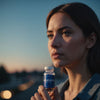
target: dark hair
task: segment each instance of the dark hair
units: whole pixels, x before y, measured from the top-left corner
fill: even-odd
[[[86,38],[90,36],[92,32],[93,34],[93,31],[96,35],[96,39],[97,38],[96,42],[92,48],[90,48],[87,59],[87,63],[89,71],[93,74],[96,73],[100,73],[100,67],[99,69],[100,65],[100,23],[95,13],[91,8],[86,5],[82,3],[75,2],[73,3],[63,4],[51,10],[48,15],[46,21],[46,25],[48,29],[48,27],[49,21],[52,16],[53,15],[58,12],[60,12],[68,14],[75,23],[77,25],[80,27],[81,30],[82,28],[83,34]]]

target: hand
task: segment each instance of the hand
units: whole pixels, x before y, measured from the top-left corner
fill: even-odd
[[[48,92],[48,93],[51,99],[52,100],[61,100],[61,98],[58,92],[58,88],[56,87],[52,90],[54,91]]]
[[[48,93],[45,88],[41,85],[40,85],[38,89],[38,92],[34,94],[35,95],[31,97],[31,100],[51,100],[51,99]]]
[[[61,100],[61,98],[58,92],[58,90],[56,86],[53,91],[49,92],[47,92],[45,88],[41,85],[40,85],[38,89],[38,92],[34,94],[35,95],[31,97],[31,100]]]

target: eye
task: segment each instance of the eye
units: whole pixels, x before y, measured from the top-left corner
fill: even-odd
[[[53,34],[49,34],[47,35],[48,39],[52,39],[53,38]]]
[[[62,32],[63,37],[64,36],[68,36],[67,37],[71,35],[71,32],[69,31],[66,31]]]

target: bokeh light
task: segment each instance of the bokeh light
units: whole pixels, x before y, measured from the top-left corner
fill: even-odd
[[[4,99],[10,99],[12,96],[12,92],[8,90],[4,90],[6,91],[2,91],[1,94],[1,98]]]

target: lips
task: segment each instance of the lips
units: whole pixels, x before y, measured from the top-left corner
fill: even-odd
[[[53,52],[51,55],[52,58],[55,59],[60,59],[61,57],[62,55],[63,57],[63,54],[58,52]]]

